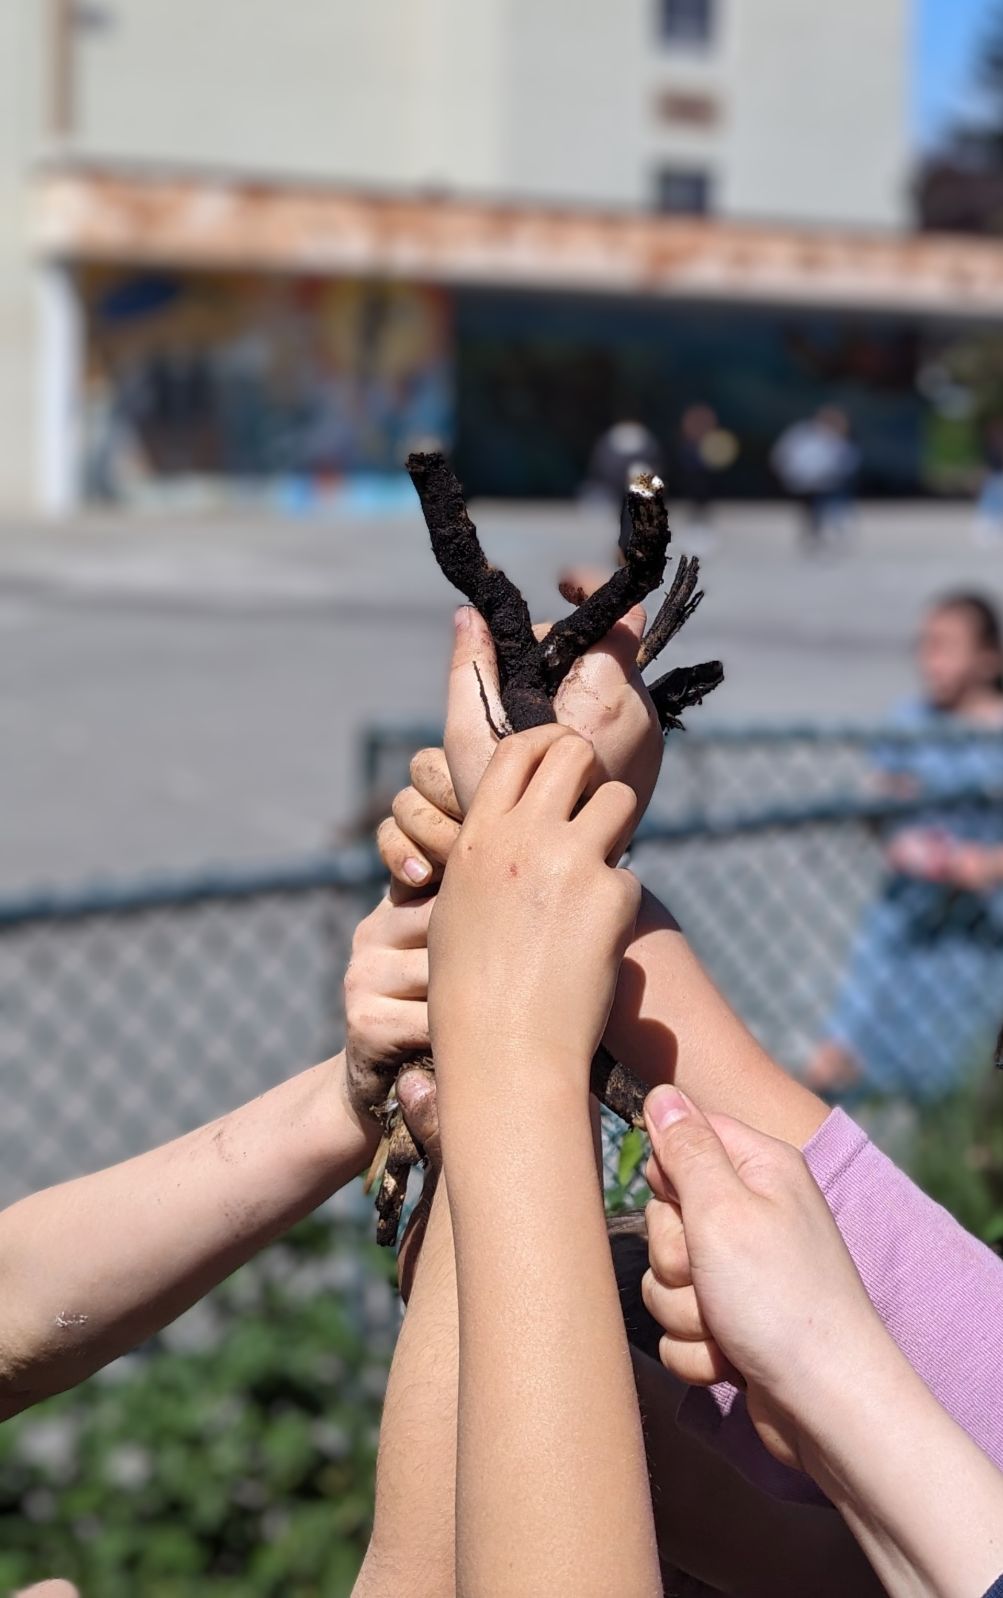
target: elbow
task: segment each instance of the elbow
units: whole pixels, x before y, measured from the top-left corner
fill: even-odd
[[[46,1399],[70,1387],[90,1373],[93,1366],[80,1352],[54,1346],[51,1327],[34,1331],[22,1324],[0,1326],[0,1423],[8,1420]]]
[[[32,1379],[32,1370],[36,1363],[26,1350],[15,1349],[7,1338],[0,1340],[0,1423],[6,1422],[29,1408],[49,1394],[38,1390]]]

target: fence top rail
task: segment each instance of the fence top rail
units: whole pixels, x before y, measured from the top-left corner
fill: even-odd
[[[256,868],[222,866],[190,874],[159,874],[127,880],[97,880],[67,887],[44,887],[0,899],[0,932],[33,923],[73,921],[91,917],[134,913],[325,889],[359,890],[380,887],[386,875],[374,847],[367,844]],[[885,799],[875,796],[773,806],[752,812],[710,817],[702,813],[671,822],[643,821],[635,838],[639,845],[725,838],[815,825],[880,824],[929,814],[931,802],[942,808],[1003,805],[1003,794],[982,788],[958,788],[907,799]]]
[[[128,880],[102,879],[71,886],[45,886],[17,895],[0,898],[0,928],[31,922],[68,920],[93,916],[182,907],[203,902],[220,901],[305,892],[319,888],[364,889],[383,881],[383,869],[374,848],[364,845],[254,868],[220,866],[189,874],[155,874]]]
[[[697,744],[739,745],[744,744],[806,742],[822,746],[837,743],[868,745],[876,743],[900,742],[904,744],[994,742],[1003,737],[1001,730],[956,724],[910,726],[894,722],[843,723],[791,722],[756,722],[736,724],[716,722],[689,726],[680,737],[670,736],[668,747]],[[362,741],[364,748],[376,748],[383,744],[412,742],[416,747],[442,744],[442,728],[434,723],[386,721],[371,725],[362,732]]]
[[[932,807],[945,809],[978,807],[983,808],[1003,804],[1003,793],[984,788],[959,787],[902,799],[867,796],[859,799],[850,796],[791,805],[778,804],[754,811],[733,813],[717,817],[702,812],[670,822],[642,821],[635,836],[638,843],[679,842],[701,837],[716,838],[818,825],[838,825],[852,823],[875,825],[928,816]]]

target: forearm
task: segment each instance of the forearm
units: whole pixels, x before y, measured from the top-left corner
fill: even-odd
[[[533,1061],[532,1073],[503,1058],[490,1079],[464,1077],[463,1062],[440,1080],[440,1117],[456,1244],[460,1339],[457,1517],[457,1588],[464,1598],[539,1598],[584,1598],[619,1591],[641,1598],[661,1592],[638,1407],[595,1175],[586,1093],[576,1105],[544,1060]]]
[[[612,1052],[651,1084],[672,1080],[705,1111],[724,1112],[766,1133],[799,1147],[805,1145],[829,1113],[822,1101],[782,1070],[762,1049],[711,981],[668,911],[652,896],[645,892],[634,938],[624,961],[605,1038]]]
[[[0,1215],[0,1416],[9,1415],[80,1380],[166,1324],[247,1259],[364,1168],[377,1134],[359,1124],[344,1096],[344,1062],[341,1056],[294,1078],[226,1116],[171,1143],[109,1169],[30,1196]]]
[[[433,1202],[412,1291],[390,1372],[381,1423],[373,1535],[352,1598],[451,1598],[455,1591],[455,1507],[458,1347],[457,1295],[452,1226],[445,1182],[440,1180]]]
[[[891,1598],[979,1598],[1003,1570],[1003,1476],[940,1406],[882,1328],[876,1325],[869,1339],[854,1339],[854,1364],[835,1391],[833,1380],[820,1384],[830,1396],[827,1403],[818,1392],[813,1397],[804,1459],[822,1488],[839,1509]]]

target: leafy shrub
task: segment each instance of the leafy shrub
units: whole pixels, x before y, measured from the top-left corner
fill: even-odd
[[[0,1429],[0,1592],[55,1573],[76,1581],[87,1598],[268,1598],[338,1598],[349,1593],[368,1540],[380,1408],[397,1321],[385,1258],[352,1227],[346,1231],[315,1219],[234,1277],[168,1332],[70,1394],[54,1399]]]
[[[910,1171],[916,1182],[955,1215],[967,1229],[995,1248],[1003,1246],[1003,1074],[983,1071],[970,1086],[951,1098],[922,1110],[909,1163]]]

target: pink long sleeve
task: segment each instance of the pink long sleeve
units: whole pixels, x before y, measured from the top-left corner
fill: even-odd
[[[1003,1260],[965,1231],[944,1209],[919,1190],[842,1110],[834,1110],[804,1150],[806,1160],[824,1195],[870,1295],[891,1335],[941,1403],[990,1458],[1003,1470]],[[679,1422],[720,1451],[754,1483],[777,1497],[816,1502],[821,1497],[809,1478],[775,1462],[760,1443],[749,1420],[742,1395],[728,1383],[709,1390],[690,1389],[680,1405]]]

